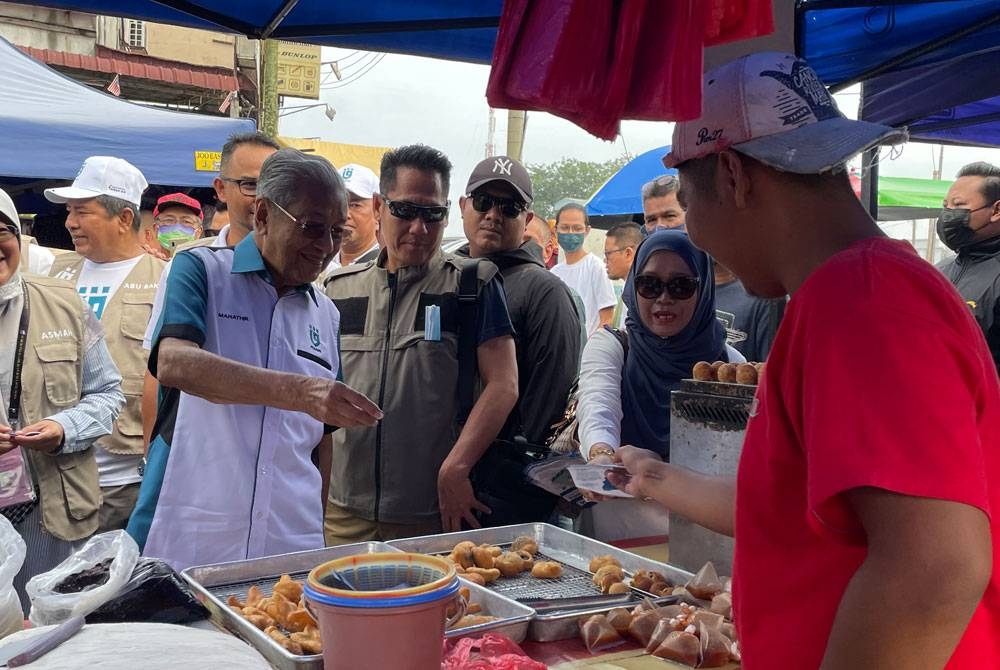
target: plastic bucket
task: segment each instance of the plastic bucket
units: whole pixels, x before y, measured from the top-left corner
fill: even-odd
[[[443,638],[446,622],[446,612],[456,601],[459,606],[453,622],[465,614],[465,601],[458,595],[459,581],[453,564],[437,557],[403,553],[382,553],[349,556],[324,563],[311,571],[304,589],[307,606],[319,624],[325,670],[388,670],[397,668],[409,670],[439,670],[441,665]],[[358,590],[352,591],[333,587],[327,578],[331,570],[335,570]]]

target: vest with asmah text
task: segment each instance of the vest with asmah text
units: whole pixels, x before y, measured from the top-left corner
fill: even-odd
[[[143,440],[141,403],[148,353],[142,346],[156,291],[165,262],[145,253],[106,305],[101,320],[108,349],[122,377],[122,390],[126,400],[125,406],[115,422],[112,434],[98,440],[95,444],[111,453],[137,455],[143,455]],[[76,284],[85,259],[77,253],[56,256],[50,275]]]
[[[458,295],[463,259],[438,253],[426,265],[402,268],[391,278],[384,267],[385,249],[379,261],[336,269],[326,280],[326,292],[340,310],[340,346],[344,382],[379,404],[385,416],[377,426],[337,430],[333,435],[333,462],[329,492],[330,500],[362,518],[392,523],[420,523],[438,516],[437,472],[458,438]],[[428,305],[440,306],[440,340],[425,340],[425,313]],[[496,266],[486,260],[478,264],[479,288],[497,274]]]
[[[20,407],[22,425],[29,425],[76,406],[81,400],[84,331],[83,306],[74,285],[57,279],[25,274],[29,305],[29,328],[22,373],[22,393]],[[91,536],[98,529],[98,512],[101,500],[97,467],[93,448],[88,448],[79,452],[51,455],[25,449],[39,490],[43,526],[50,533],[61,540],[74,541]]]

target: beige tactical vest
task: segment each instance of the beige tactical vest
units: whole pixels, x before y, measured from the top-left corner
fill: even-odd
[[[20,406],[22,425],[29,425],[77,405],[81,399],[84,328],[82,303],[74,285],[57,279],[27,274],[22,276],[27,286],[30,310],[28,336],[22,372],[22,393]],[[39,489],[43,525],[48,532],[61,540],[76,541],[92,535],[98,528],[98,510],[101,504],[98,472],[93,448],[79,452],[51,455],[25,449]]]
[[[456,420],[458,368],[457,347],[458,305],[457,297],[463,260],[451,255],[436,254],[427,265],[399,269],[393,287],[384,266],[385,250],[377,261],[335,269],[326,282],[326,292],[340,310],[340,347],[344,382],[378,403],[386,416],[376,427],[344,429],[333,432],[334,454],[329,499],[361,517],[392,523],[417,523],[437,516],[437,472],[460,434]],[[440,305],[441,341],[424,340],[425,309],[427,305]],[[498,272],[492,262],[479,262],[479,288]]]
[[[158,284],[165,262],[145,253],[104,308],[101,320],[108,349],[123,379],[122,388],[127,403],[115,422],[112,434],[98,440],[96,444],[110,453],[137,455],[143,455],[143,436],[141,410],[141,401],[148,354],[142,345]],[[72,253],[56,257],[49,275],[77,283],[85,259],[78,254]]]

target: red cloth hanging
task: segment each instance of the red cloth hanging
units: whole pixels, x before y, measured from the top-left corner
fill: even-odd
[[[599,137],[610,140],[617,136],[621,119],[684,120],[695,118],[701,113],[702,46],[766,34],[774,30],[769,0],[518,0],[505,0],[486,95],[492,107],[546,111],[571,121]]]

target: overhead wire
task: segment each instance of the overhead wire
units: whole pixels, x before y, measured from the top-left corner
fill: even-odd
[[[354,73],[349,76],[344,78],[333,84],[320,87],[326,90],[331,90],[343,87],[358,80],[373,69],[380,62],[388,55],[383,53],[364,67],[365,68]]]

